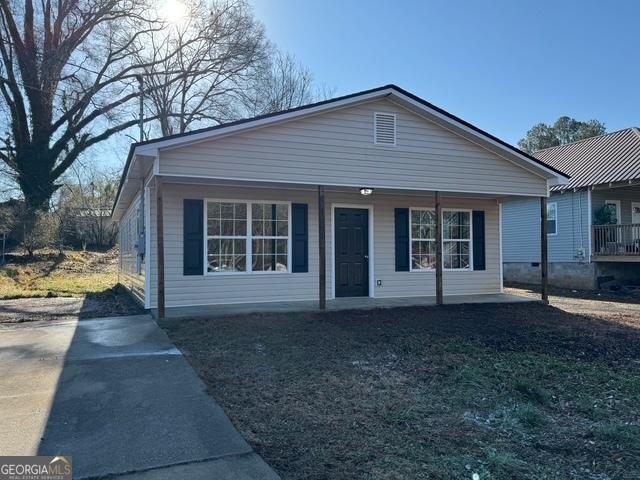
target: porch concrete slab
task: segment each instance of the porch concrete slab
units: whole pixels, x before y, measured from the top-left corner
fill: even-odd
[[[281,313],[313,311],[318,311],[318,301],[308,301],[273,302],[184,307],[166,308],[166,317],[172,319],[206,317],[216,317],[257,313]],[[419,297],[377,298],[365,297],[346,297],[327,300],[327,310],[336,311],[342,310],[388,308],[416,306],[436,306],[435,296],[421,296]],[[500,303],[530,302],[535,300],[511,294],[499,293],[495,294],[461,295],[444,297],[444,304]]]
[[[172,471],[176,472],[173,478],[189,478],[191,469],[195,478],[219,478],[227,478],[279,478],[254,452],[233,426],[223,411],[207,393],[203,384],[181,354],[171,343],[166,335],[148,315],[91,320],[52,322],[45,325],[24,323],[0,329],[0,422],[5,428],[0,436],[0,451],[4,454],[27,455],[72,455],[75,479],[118,475],[146,474],[142,478],[163,478]],[[157,477],[149,475],[158,469]]]

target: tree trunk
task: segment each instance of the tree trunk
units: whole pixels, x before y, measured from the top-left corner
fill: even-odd
[[[34,211],[42,211],[48,208],[50,199],[58,187],[55,183],[55,179],[51,175],[51,166],[56,159],[53,159],[48,147],[38,147],[34,145],[27,151],[18,155],[17,161],[18,165],[28,167],[19,169],[17,180],[24,196],[27,209]]]

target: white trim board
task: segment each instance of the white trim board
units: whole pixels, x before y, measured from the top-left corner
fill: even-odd
[[[294,188],[297,186],[312,186],[316,188],[320,182],[315,181],[304,182],[300,181],[292,182],[283,182],[279,180],[271,180],[235,177],[213,176],[198,175],[198,176],[172,173],[165,175],[158,175],[167,179],[167,184],[171,184],[170,178],[182,178],[203,179],[240,182],[251,182],[273,184],[277,184],[279,189],[283,183],[290,185]],[[461,190],[438,190],[443,197],[451,197],[451,195],[456,193],[469,194],[486,195],[490,198],[494,198],[511,196],[518,197],[533,197],[538,198],[544,195],[534,193],[526,194],[528,193],[484,191],[459,189]],[[367,187],[378,189],[417,192],[428,192],[432,193],[436,191],[435,189],[421,189],[413,187],[392,186],[372,184],[367,184]],[[323,184],[329,188],[333,187],[350,188],[355,188],[354,193],[364,186],[360,183],[356,184],[344,183]],[[324,191],[331,191],[327,189]]]

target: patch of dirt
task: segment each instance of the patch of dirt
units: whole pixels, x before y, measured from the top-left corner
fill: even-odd
[[[475,472],[480,479],[640,479],[640,417],[637,400],[640,396],[640,304],[625,301],[552,296],[552,307],[536,303],[460,305],[340,312],[249,315],[210,319],[164,321],[162,325],[185,354],[242,434],[284,479],[436,479],[471,478]]]

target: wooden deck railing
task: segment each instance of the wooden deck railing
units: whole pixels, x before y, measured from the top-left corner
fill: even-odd
[[[592,239],[593,243],[593,256],[614,256],[618,257],[633,256],[640,256],[640,224],[621,224],[619,225],[593,225]]]

